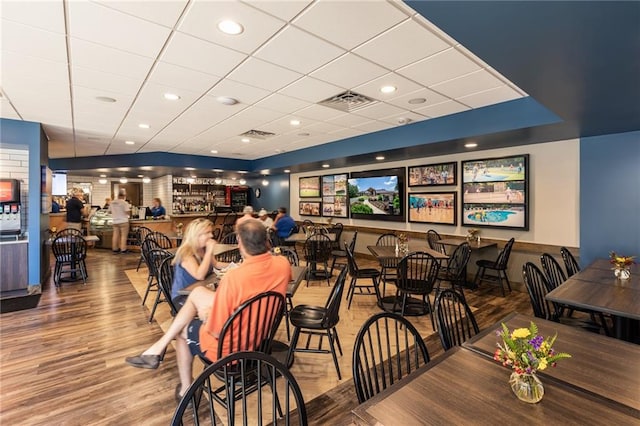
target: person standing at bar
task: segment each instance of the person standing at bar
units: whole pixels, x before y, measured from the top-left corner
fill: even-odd
[[[66,220],[68,228],[76,229],[82,232],[82,218],[84,210],[84,205],[82,201],[83,196],[83,192],[81,188],[74,187],[71,193],[72,197],[67,201],[66,206]]]
[[[113,200],[109,206],[109,210],[112,215],[113,232],[112,239],[112,250],[114,254],[127,252],[127,240],[129,229],[129,214],[132,208],[126,200],[125,202],[126,194],[124,190],[120,190],[117,199]]]

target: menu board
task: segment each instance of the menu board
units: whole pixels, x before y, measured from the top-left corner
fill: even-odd
[[[348,174],[328,175],[322,176],[322,216],[327,217],[335,217],[348,218],[348,211],[347,207],[348,203],[347,192],[347,186]]]

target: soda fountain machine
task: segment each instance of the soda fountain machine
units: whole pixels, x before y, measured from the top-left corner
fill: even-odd
[[[0,179],[0,234],[5,235],[16,235],[21,233],[21,213],[20,190],[20,181],[16,179]]]

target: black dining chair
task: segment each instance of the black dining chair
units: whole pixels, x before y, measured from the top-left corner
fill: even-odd
[[[287,365],[291,365],[294,352],[331,353],[339,380],[341,380],[341,374],[335,348],[336,344],[342,357],[342,351],[336,327],[339,321],[339,311],[341,302],[347,273],[346,268],[343,268],[340,273],[324,307],[308,305],[298,305],[291,312],[289,317],[294,329],[289,348],[287,359]],[[307,341],[304,348],[298,348],[297,345],[300,334],[307,334]],[[311,336],[319,336],[318,348],[310,348]],[[329,342],[329,349],[322,349],[323,336],[326,336]]]
[[[478,268],[474,281],[474,287],[479,287],[480,283],[485,281],[500,286],[503,298],[505,295],[504,283],[506,283],[510,292],[512,291],[510,283],[507,274],[508,262],[515,239],[511,238],[506,244],[499,254],[495,261],[483,259],[475,261]],[[490,271],[496,272],[492,275]]]
[[[350,309],[351,303],[357,288],[360,294],[372,295],[371,290],[372,288],[379,304],[382,298],[379,291],[379,285],[380,271],[374,268],[360,268],[355,259],[352,249],[345,243],[345,252],[347,256],[347,262],[349,274],[351,278],[350,285],[346,297],[348,300],[348,309]],[[358,284],[358,279],[370,279],[372,284]],[[363,292],[363,288],[367,290],[367,293]]]
[[[447,256],[445,245],[439,242],[442,238],[438,232],[430,228],[427,232],[426,236],[428,245],[431,249],[439,252]]]
[[[436,283],[440,266],[439,262],[430,254],[423,252],[412,252],[402,258],[398,265],[397,291],[392,310],[396,312],[399,304],[400,312],[402,316],[409,315],[423,315],[428,313],[431,319],[432,327],[435,329],[432,307],[430,302],[429,295],[433,290]],[[420,296],[422,302],[417,306],[409,306],[410,296]]]
[[[383,291],[383,296],[386,290],[386,285],[388,282],[395,283],[397,279],[397,273],[398,259],[394,258],[380,258],[379,261],[381,269],[380,270],[381,278],[383,286]],[[398,237],[393,233],[385,233],[378,237],[376,242],[376,246],[384,246],[397,247],[398,243]]]
[[[568,278],[580,271],[580,267],[577,261],[573,255],[569,250],[569,249],[565,247],[561,247],[560,251],[566,271]]]
[[[471,249],[469,243],[465,242],[456,247],[453,253],[450,257],[446,266],[439,269],[437,289],[439,292],[443,281],[451,283],[451,288],[457,290],[465,299],[464,292],[464,286],[466,281],[467,265],[470,259]]]
[[[84,284],[86,284],[87,274],[86,262],[87,248],[87,243],[83,237],[71,234],[68,234],[55,237],[52,243],[52,249],[55,260],[54,273],[54,283],[56,287],[60,287],[64,274],[69,274],[70,277],[75,278],[79,272]]]
[[[479,328],[475,318],[471,310],[467,304],[463,295],[453,289],[445,289],[440,292],[436,298],[434,305],[437,329],[443,349],[446,351],[455,346],[461,345],[468,339],[479,333]]]
[[[151,250],[147,253],[149,266],[157,284],[156,298],[150,313],[149,322],[150,324],[152,321],[158,305],[163,302],[166,302],[171,299],[166,297],[162,289],[160,272],[162,263],[167,259],[172,259],[175,255],[164,249],[160,248],[156,248]]]
[[[153,232],[149,227],[140,226],[135,229],[136,240],[136,244],[140,249],[140,256],[137,267],[136,266],[136,271],[138,271],[141,265],[146,263],[141,247],[143,242],[149,234]]]
[[[147,285],[143,299],[142,306],[144,306],[146,302],[148,296],[151,291],[158,291],[158,286],[153,268],[151,261],[151,250],[156,249],[161,249],[157,242],[152,238],[147,237],[142,243],[141,248],[141,253],[148,268]]]
[[[167,249],[171,249],[173,246],[173,244],[168,236],[161,232],[157,231],[153,231],[147,235],[146,239],[152,239],[160,248]]]
[[[224,384],[224,393],[228,395],[236,395],[235,401],[225,406],[224,415],[228,420],[229,425],[237,424],[283,424],[288,425],[296,423],[301,426],[307,426],[308,422],[305,402],[299,386],[295,378],[287,368],[273,357],[263,352],[237,352],[227,356],[208,366],[195,380],[187,390],[175,411],[171,422],[171,426],[181,426],[185,424],[220,425],[220,411],[213,402],[216,398],[210,386],[212,376],[221,380]],[[246,404],[247,399],[253,391],[259,393],[254,403]],[[263,386],[255,387],[257,372],[259,371]],[[236,401],[242,401],[239,411]],[[284,406],[280,407],[280,399],[284,400]]]
[[[83,232],[77,229],[73,228],[65,228],[55,233],[55,237],[70,236],[74,236],[83,238],[84,236]]]
[[[354,347],[352,364],[354,385],[359,404],[363,403],[393,384],[398,382],[430,361],[429,353],[422,337],[415,327],[405,317],[392,313],[382,312],[371,317],[364,323],[357,335]]]
[[[326,235],[316,233],[307,238],[304,247],[304,256],[307,266],[307,287],[311,280],[317,279],[322,280],[326,280],[329,286],[331,277],[328,263],[331,256],[331,239]]]
[[[172,317],[175,317],[183,305],[187,297],[188,296],[179,296],[175,299],[172,298],[172,291],[174,272],[174,268],[172,264],[173,256],[164,259],[160,265],[159,274],[159,282],[160,290],[162,291],[164,299],[170,307],[170,313]]]
[[[280,246],[272,249],[272,255],[278,255],[285,256],[289,262],[293,266],[299,266],[299,259],[297,253],[289,247],[284,246]],[[288,341],[290,338],[290,322],[289,317],[290,313],[293,309],[292,295],[287,292],[286,301],[285,312],[284,312],[287,336]]]
[[[330,273],[332,275],[336,264],[340,265],[341,264],[348,267],[347,254],[343,247],[338,248],[340,249],[334,249],[331,251],[332,261]],[[354,251],[358,232],[359,231],[355,230],[352,238],[349,244],[352,254]],[[344,259],[344,262],[341,262],[340,259]],[[335,245],[332,246],[335,247]]]

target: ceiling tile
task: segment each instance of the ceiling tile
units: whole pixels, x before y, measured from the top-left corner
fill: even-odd
[[[385,69],[353,54],[348,53],[333,61],[310,74],[312,77],[349,89],[353,88],[388,73]],[[358,72],[354,72],[357,68]]]
[[[140,81],[140,84],[145,79],[153,63],[152,59],[86,41],[74,38],[70,38],[70,49],[71,65],[124,76]]]
[[[243,0],[244,3],[261,10],[269,14],[285,21],[289,21],[297,15],[313,1],[311,0],[281,1],[248,0]]]
[[[246,55],[224,47],[181,33],[174,33],[160,59],[165,62],[218,76],[223,76],[228,73],[245,59]]]
[[[74,144],[67,141],[50,140],[48,144],[49,156],[51,158],[66,158],[75,157],[75,149]]]
[[[2,43],[1,46],[3,52],[11,52],[22,55],[35,57],[63,63],[67,63],[66,43],[65,36],[62,34],[31,27],[18,23],[2,19],[1,21],[2,25],[0,31]]]
[[[255,50],[284,26],[285,22],[239,2],[223,1],[201,1],[192,3],[178,29],[183,32],[205,40],[209,41],[249,54]],[[240,35],[227,35],[218,30],[217,26],[219,22],[227,19],[232,20],[243,26],[244,30]]]
[[[389,73],[354,88],[355,92],[365,95],[374,99],[380,100],[385,102],[421,89],[423,87],[406,78],[394,73]],[[383,93],[379,90],[385,86],[391,86],[396,87],[396,91],[389,93]]]
[[[328,134],[332,132],[336,132],[343,129],[343,127],[327,122],[318,122],[304,127],[303,131],[307,131],[315,135],[322,134]]]
[[[21,118],[20,117],[7,99],[1,96],[0,101],[0,115],[2,118],[6,118],[19,120]]]
[[[463,97],[458,98],[457,101],[458,101],[473,108],[477,108],[523,97],[517,91],[507,86],[502,86],[495,88],[486,91]]]
[[[356,127],[365,123],[372,121],[369,118],[353,114],[348,114],[344,114],[339,116],[335,118],[327,120],[329,122],[341,126],[352,127]]]
[[[404,112],[391,115],[380,119],[380,121],[394,125],[405,125],[411,123],[422,121],[428,119],[428,117],[413,112],[407,111],[402,111]]]
[[[403,96],[395,97],[387,101],[389,103],[405,109],[415,110],[419,108],[444,102],[450,99],[427,88],[423,88],[413,92],[412,92]],[[410,104],[409,101],[413,99],[418,99],[420,98],[425,99],[425,102],[418,104]]]
[[[383,130],[392,127],[387,123],[381,121],[373,120],[353,127],[356,129],[365,132],[373,132]]]
[[[369,1],[365,3],[356,1],[338,1],[322,0],[315,3],[294,20],[294,24],[345,49],[350,50],[405,19],[409,16],[392,5],[391,3],[379,1]]]
[[[78,38],[121,50],[155,59],[171,33],[171,29],[103,6],[99,4],[85,1],[72,1],[67,3],[69,19],[69,30],[71,37]]]
[[[109,8],[115,9],[120,11],[170,28],[174,26],[188,2],[187,0],[177,0],[147,1],[141,0],[117,1],[109,0],[105,1],[99,0],[93,0],[97,3]]]
[[[430,86],[449,79],[455,78],[479,69],[481,68],[477,64],[455,49],[451,48],[425,59],[398,70],[398,73],[426,86]]]
[[[219,77],[172,64],[161,61],[157,63],[149,77],[149,81],[167,86],[174,87],[178,90],[185,90],[195,92],[203,93],[215,85],[220,79]]]
[[[215,85],[207,94],[209,96],[215,98],[222,96],[231,97],[238,100],[240,104],[246,107],[259,101],[268,95],[269,91],[253,86],[251,86],[234,81],[226,79]]]
[[[34,6],[33,2],[23,1],[2,1],[2,19],[10,20],[34,27],[61,34],[65,34],[64,7],[62,2],[39,2],[37,6],[38,12],[34,14]]]
[[[464,111],[470,108],[455,101],[450,100],[445,102],[441,103],[420,108],[413,109],[413,111],[431,118],[434,118]]]
[[[430,88],[451,98],[458,98],[500,86],[504,84],[497,78],[485,70],[479,70],[468,74],[430,87]]]
[[[287,96],[278,93],[274,93],[259,101],[256,106],[276,111],[287,114],[300,110],[310,105],[308,102]]]
[[[77,66],[73,66],[71,72],[73,85],[109,92],[116,94],[123,94],[133,96],[139,91],[141,82],[139,79],[134,79],[120,75],[107,73],[97,70]]]
[[[310,77],[306,77],[297,81],[282,89],[279,92],[286,95],[304,100],[312,103],[316,103],[343,92],[345,88],[333,85]]]
[[[331,108],[316,104],[314,104],[299,110],[295,114],[301,117],[318,120],[322,121],[332,119],[345,114],[344,112]]]
[[[254,56],[298,72],[306,74],[325,64],[344,53],[343,50],[294,27],[289,26],[262,46],[254,55]]]
[[[396,114],[403,114],[406,110],[393,105],[387,104],[383,102],[379,102],[372,105],[358,110],[354,112],[355,114],[373,119],[379,119],[390,116]]]
[[[354,50],[355,53],[384,66],[392,70],[397,69],[451,47],[451,46],[426,28],[413,20],[409,19],[404,22],[369,41]]]
[[[2,58],[1,65],[1,79],[3,88],[10,98],[14,92],[21,90],[26,90],[30,92],[50,91],[54,90],[58,93],[65,99],[70,99],[68,68],[66,63],[52,61],[35,57],[16,54],[10,52],[2,51],[0,53]]]
[[[302,77],[299,73],[281,67],[262,60],[251,57],[234,70],[228,77],[229,79],[244,83],[252,86],[274,91],[278,90]]]

